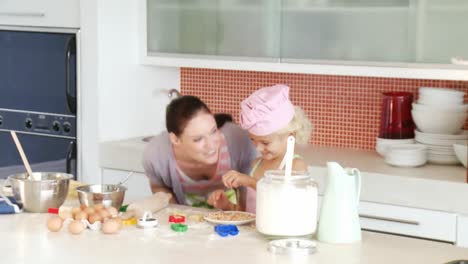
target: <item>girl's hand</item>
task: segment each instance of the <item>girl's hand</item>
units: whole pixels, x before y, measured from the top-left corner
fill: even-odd
[[[255,189],[256,181],[254,178],[244,174],[238,172],[233,170],[230,170],[232,171],[228,171],[224,176],[223,174],[223,181],[224,185],[228,188],[237,188],[241,186],[244,186],[249,187]]]
[[[231,210],[233,205],[230,203],[226,195],[225,194],[224,190],[220,189],[213,191],[209,196],[207,202],[210,205],[218,209],[225,210]]]

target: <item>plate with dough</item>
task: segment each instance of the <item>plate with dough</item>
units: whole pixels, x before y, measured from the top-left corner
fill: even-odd
[[[217,212],[213,212],[209,213],[204,216],[205,221],[210,222],[216,224],[227,224],[240,225],[250,223],[255,221],[255,214],[239,211],[219,211]]]

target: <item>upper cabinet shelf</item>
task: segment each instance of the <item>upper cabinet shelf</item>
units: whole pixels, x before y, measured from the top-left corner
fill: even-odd
[[[468,23],[468,1],[460,0],[282,0],[141,0],[141,56],[143,63],[168,66],[233,69],[240,70],[293,72],[327,74],[434,79],[468,80],[468,67],[464,65],[453,65],[450,60],[454,57],[468,58],[468,35],[465,30]]]

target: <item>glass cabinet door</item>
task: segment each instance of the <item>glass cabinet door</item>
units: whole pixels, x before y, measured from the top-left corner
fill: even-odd
[[[147,0],[147,49],[150,54],[170,53],[175,54],[206,55],[258,58],[262,60],[279,60],[279,29],[281,0]]]
[[[281,57],[287,59],[339,60],[366,61],[389,61],[393,62],[413,60],[415,27],[415,9],[413,1],[407,0],[302,0],[283,0],[281,35],[282,44],[281,51]]]
[[[459,57],[468,59],[468,0],[419,0],[420,5],[419,12],[419,16],[417,22],[418,35],[417,46],[417,54],[416,61],[427,63],[450,63],[451,57]]]
[[[289,62],[301,59],[339,61],[394,62],[411,63],[440,63],[449,64],[453,56],[468,58],[468,1],[464,0],[314,0],[283,0],[282,7],[281,40],[281,53],[282,61]]]

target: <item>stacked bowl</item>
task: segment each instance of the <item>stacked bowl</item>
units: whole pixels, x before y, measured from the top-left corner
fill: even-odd
[[[458,143],[464,143],[468,142],[468,133],[462,130],[468,116],[468,104],[463,104],[464,100],[464,92],[452,89],[440,88],[421,87],[419,90],[419,97],[418,102],[412,104],[412,116],[417,128],[415,132],[415,138],[416,142],[426,145],[428,150],[428,160],[430,163],[443,164],[459,164],[459,161],[454,152],[453,144]]]

